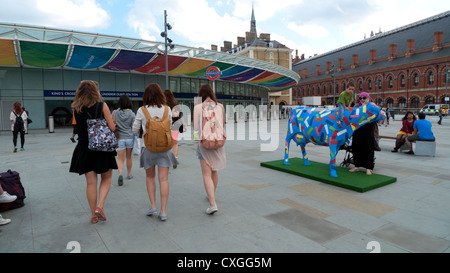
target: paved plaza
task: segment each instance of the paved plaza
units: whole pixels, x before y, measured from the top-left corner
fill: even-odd
[[[26,137],[25,151],[13,153],[12,134],[6,131],[0,132],[0,168],[2,172],[11,169],[19,172],[26,192],[25,207],[1,213],[3,217],[11,219],[11,223],[0,227],[0,253],[69,253],[73,243],[82,253],[135,253],[145,252],[168,253],[353,253],[367,253],[373,250],[372,245],[382,253],[450,253],[450,136],[450,117],[445,117],[441,126],[437,124],[438,117],[427,117],[432,123],[437,142],[436,157],[391,153],[395,140],[380,139],[381,152],[377,152],[374,173],[397,177],[397,182],[364,193],[360,193],[259,166],[260,162],[283,159],[284,153],[284,139],[287,128],[287,119],[280,120],[278,133],[269,140],[257,134],[257,139],[251,138],[258,125],[245,123],[249,131],[236,130],[226,143],[227,168],[219,172],[219,183],[216,196],[219,212],[210,216],[204,213],[208,205],[200,171],[200,165],[195,152],[197,143],[191,140],[181,140],[179,152],[180,165],[169,173],[170,193],[167,211],[168,221],[162,222],[156,217],[145,216],[150,204],[145,185],[145,171],[139,168],[139,156],[133,156],[133,180],[124,179],[124,186],[117,185],[118,171],[114,170],[111,188],[104,209],[108,221],[90,224],[90,212],[85,194],[86,186],[85,177],[68,172],[74,145],[70,140],[71,128],[56,128],[54,134],[44,130],[31,130]],[[307,144],[309,160],[329,163],[329,149],[325,147]],[[400,116],[387,127],[379,126],[381,135],[395,136],[401,126]],[[276,151],[261,151],[261,144],[275,141]],[[291,143],[291,156],[301,156],[300,148]],[[345,151],[340,151],[336,162],[342,162]]]

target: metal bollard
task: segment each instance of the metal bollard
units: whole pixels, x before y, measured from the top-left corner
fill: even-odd
[[[50,133],[54,133],[54,116],[49,116],[48,124],[49,132]]]

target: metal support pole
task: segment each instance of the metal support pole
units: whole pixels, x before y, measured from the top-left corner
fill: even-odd
[[[165,9],[164,12],[164,24],[165,42],[165,71],[166,85],[166,89],[169,89],[169,84],[168,67],[168,49],[167,41],[168,43],[167,26],[167,13]]]

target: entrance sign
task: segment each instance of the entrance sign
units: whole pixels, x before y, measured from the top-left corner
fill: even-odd
[[[205,75],[208,79],[213,81],[218,79],[220,77],[221,73],[220,69],[218,67],[212,66],[206,70]]]

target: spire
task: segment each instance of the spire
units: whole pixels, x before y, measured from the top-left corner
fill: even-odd
[[[253,1],[252,3],[252,9],[251,24],[250,32],[253,33],[257,34],[256,27],[256,22],[254,14]]]

